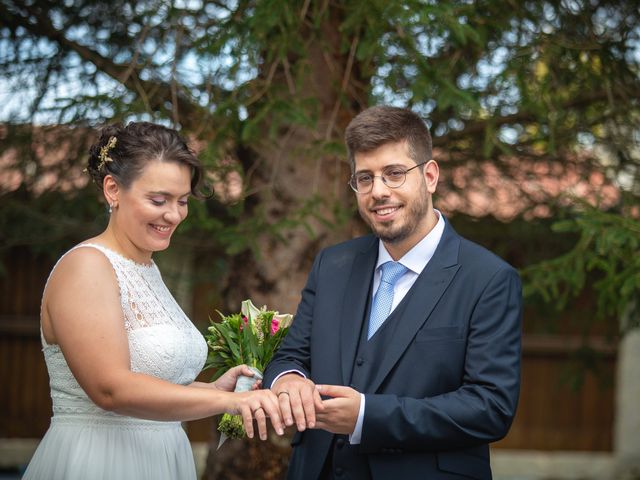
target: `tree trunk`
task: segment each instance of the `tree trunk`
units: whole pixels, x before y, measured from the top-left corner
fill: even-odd
[[[260,165],[253,187],[258,189],[254,210],[263,209],[270,225],[292,214],[316,196],[321,199],[316,213],[330,222],[319,221],[314,215],[306,215],[304,220],[313,233],[301,225],[284,232],[284,240],[266,234],[259,239],[259,257],[249,252],[236,257],[231,268],[224,299],[229,311],[237,311],[242,300],[250,297],[257,306],[265,305],[280,312],[295,313],[306,278],[315,256],[323,246],[351,237],[352,221],[337,224],[333,209],[337,205],[344,209],[351,209],[352,193],[348,187],[349,167],[347,160],[332,154],[315,155],[313,146],[327,140],[342,141],[342,135],[347,124],[365,102],[348,93],[355,91],[353,75],[349,68],[349,51],[341,52],[337,18],[328,18],[321,29],[321,41],[310,43],[306,73],[300,91],[292,91],[289,87],[283,94],[283,101],[292,101],[296,95],[312,97],[317,101],[317,122],[311,129],[293,125],[284,129],[276,140],[266,138],[252,149],[255,155],[251,163]],[[294,432],[289,430],[284,439],[272,433],[268,442],[263,443],[258,440],[229,441],[217,452],[217,432],[213,432],[205,477],[210,480],[251,478],[274,479],[283,478],[290,453],[289,440]],[[286,72],[277,73],[272,81],[286,83]],[[265,123],[263,131],[268,131],[269,125]]]

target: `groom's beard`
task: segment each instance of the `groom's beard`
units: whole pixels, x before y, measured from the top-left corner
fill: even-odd
[[[425,183],[421,183],[419,195],[404,204],[404,218],[396,219],[389,222],[376,222],[372,221],[367,213],[363,211],[365,207],[359,206],[359,212],[364,221],[368,224],[373,232],[383,243],[390,244],[400,243],[410,237],[416,230],[420,222],[424,221],[427,216],[430,203]],[[375,202],[372,207],[378,207],[386,205],[388,201]]]

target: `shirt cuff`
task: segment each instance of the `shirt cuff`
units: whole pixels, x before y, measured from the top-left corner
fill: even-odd
[[[281,373],[277,376],[275,378],[269,387],[271,389],[275,383],[276,383],[279,378],[286,374],[293,373],[300,374],[303,378],[307,378],[305,374],[300,371],[293,369],[292,370],[288,370]]]
[[[361,438],[363,423],[364,414],[365,406],[365,395],[361,393],[360,395],[361,397],[360,406],[357,421],[353,433],[349,435],[349,442],[353,445],[357,445],[361,443]]]

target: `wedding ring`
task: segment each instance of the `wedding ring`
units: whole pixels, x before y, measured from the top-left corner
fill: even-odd
[[[254,416],[259,410],[263,410],[264,411],[263,407],[259,406],[261,407],[256,408],[253,412]]]
[[[290,396],[289,392],[285,391],[281,391],[279,392],[278,392],[277,396],[278,398],[281,394],[285,394],[290,397]]]

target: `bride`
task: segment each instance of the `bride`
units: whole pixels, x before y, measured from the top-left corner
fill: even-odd
[[[175,130],[144,122],[133,122],[125,126],[116,124],[104,128],[99,139],[92,147],[87,170],[102,192],[109,206],[110,220],[104,232],[75,246],[60,259],[52,271],[44,291],[41,309],[41,331],[44,354],[50,378],[53,413],[50,426],[25,472],[24,479],[196,479],[196,473],[190,444],[180,422],[206,417],[225,412],[242,415],[245,429],[251,439],[254,435],[254,419],[261,439],[267,438],[267,416],[278,434],[284,433],[277,398],[268,390],[232,393],[238,375],[253,375],[246,366],[235,367],[212,384],[193,382],[206,360],[207,346],[202,336],[180,308],[164,284],[151,254],[168,248],[172,234],[187,214],[189,197],[198,194],[202,171],[198,160]]]

